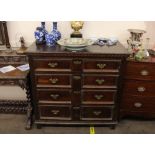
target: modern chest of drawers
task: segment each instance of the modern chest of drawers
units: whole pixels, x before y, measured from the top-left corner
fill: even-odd
[[[116,46],[108,47],[91,46],[85,50],[81,52],[73,52],[65,50],[59,46],[52,48],[48,47],[44,45],[37,46],[34,44],[27,50],[27,54],[29,58],[32,90],[33,103],[34,105],[35,123],[37,127],[41,127],[41,125],[109,125],[114,127],[116,125],[118,116],[118,106],[120,98],[121,84],[121,80],[123,68],[123,64],[128,54],[124,47],[119,43]]]
[[[140,62],[130,61],[132,60],[127,61],[126,70],[126,72],[124,76],[124,85],[122,99],[121,107],[120,112],[120,117],[129,116],[135,116],[147,118],[154,118],[155,116],[155,60],[152,56],[148,59]]]

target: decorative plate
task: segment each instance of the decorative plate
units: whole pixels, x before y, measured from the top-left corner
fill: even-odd
[[[88,46],[92,45],[94,42],[90,39],[75,38],[70,38],[66,39],[62,39],[56,42],[60,45],[63,46],[67,49],[73,51],[80,51],[84,49]]]

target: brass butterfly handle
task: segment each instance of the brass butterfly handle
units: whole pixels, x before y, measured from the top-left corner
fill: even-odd
[[[57,110],[51,110],[51,112],[55,115],[56,115],[61,111]]]
[[[104,83],[106,81],[103,79],[96,79],[96,83],[100,85]]]
[[[75,61],[72,62],[77,65],[83,63],[79,60],[75,60]]]
[[[97,116],[98,116],[103,112],[101,111],[93,111],[93,114]]]
[[[49,80],[52,84],[56,84],[58,81],[58,79],[56,78],[50,78]]]
[[[50,97],[56,100],[57,98],[58,100],[59,95],[60,94],[51,94]]]
[[[54,63],[48,63],[48,66],[52,68],[54,68],[58,66],[58,63],[56,62]]]
[[[139,87],[137,88],[138,92],[143,92],[147,89],[144,87]]]
[[[103,95],[94,95],[94,96],[97,100],[101,100],[103,97]]]
[[[99,69],[104,69],[106,66],[106,64],[104,64],[100,63],[102,64],[98,63],[97,66]]]

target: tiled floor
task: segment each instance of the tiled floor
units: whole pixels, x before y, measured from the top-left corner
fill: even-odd
[[[36,129],[35,125],[31,130],[26,130],[24,129],[26,120],[26,116],[24,115],[20,115],[4,114],[0,114],[0,133],[4,133],[6,134],[10,133],[23,134],[66,134],[89,134],[90,130],[90,128],[88,127],[43,127],[40,129]],[[134,120],[133,120],[123,120],[117,125],[115,130],[113,130],[108,127],[95,127],[95,133],[98,134],[118,134],[116,133],[123,134],[138,134],[155,133],[155,121]]]

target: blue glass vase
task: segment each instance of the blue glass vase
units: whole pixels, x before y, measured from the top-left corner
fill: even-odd
[[[55,46],[58,40],[61,39],[61,34],[57,29],[57,22],[53,22],[53,28],[51,32],[52,33],[46,34],[45,39],[46,37],[46,42],[47,46],[51,46],[49,47],[54,46]]]
[[[35,32],[34,33],[35,38],[36,42],[36,44],[44,44],[46,42],[45,37],[47,33],[48,35],[48,33],[45,28],[45,22],[41,22],[41,27],[37,27]]]

